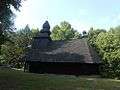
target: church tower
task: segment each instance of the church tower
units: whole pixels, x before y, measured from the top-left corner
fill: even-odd
[[[50,30],[50,26],[48,21],[44,21],[46,22],[43,24],[42,30],[37,34],[39,35],[37,35],[33,38],[32,49],[39,49],[46,48],[51,41],[52,41],[50,35],[51,34]]]

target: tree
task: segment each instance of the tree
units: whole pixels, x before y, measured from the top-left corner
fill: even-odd
[[[59,25],[57,25],[53,28],[51,36],[53,40],[67,40],[71,39],[75,37],[76,36],[74,35],[79,33],[76,33],[77,31],[73,29],[69,23],[65,21],[64,21],[60,23],[60,27]],[[77,36],[79,35],[75,35]]]
[[[109,32],[105,33],[100,33],[97,37],[96,42],[96,46],[98,50],[100,55],[101,55],[104,65],[102,71],[102,75],[106,77],[115,78],[120,78],[120,74],[119,76],[120,70],[120,38],[118,38],[118,36],[116,34]]]
[[[53,40],[60,40],[62,37],[60,31],[60,27],[57,25],[54,27],[53,28],[51,36]]]
[[[98,29],[94,30],[93,28],[90,28],[90,31],[88,33],[88,40],[90,44],[94,47],[95,47],[95,42],[98,35],[102,32],[104,32],[105,34],[106,30],[102,29]]]
[[[19,8],[21,5],[21,0],[0,0],[0,49],[1,51],[1,46],[5,41],[9,39],[7,36],[8,32],[8,31],[12,31],[12,25],[14,24],[13,21],[15,15],[14,14],[12,10],[11,11],[11,6],[13,6],[15,10],[18,10],[19,12]]]
[[[37,34],[38,30],[39,29],[34,29],[30,30],[29,26],[27,24],[26,27],[23,29],[16,31],[18,32],[11,33],[11,35],[10,40],[13,42],[6,42],[6,43],[2,45],[2,50],[1,48],[2,53],[1,58],[1,63],[3,63],[11,65],[13,67],[19,68],[23,66],[22,59],[23,61],[22,57],[23,58],[26,52],[27,51],[28,51],[30,47],[28,46],[31,46],[32,38]]]
[[[115,28],[111,28],[107,33],[106,31],[102,29],[102,30],[99,29],[95,30],[91,29],[89,32],[89,41],[90,45],[92,45],[98,52],[101,57],[102,61],[102,64],[100,70],[101,68],[101,75],[104,77],[115,78],[120,79],[120,26],[119,26]]]
[[[117,26],[117,27],[109,29],[111,30],[109,31],[115,34],[120,37],[120,26]]]
[[[82,34],[80,34],[80,33],[76,31],[73,39],[81,39],[82,38]]]

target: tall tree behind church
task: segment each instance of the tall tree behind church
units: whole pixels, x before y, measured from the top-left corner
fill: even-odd
[[[71,24],[67,23],[69,22],[64,21],[59,24],[61,25],[57,25],[53,28],[51,36],[53,40],[66,40],[73,39],[75,37],[76,39],[76,36],[80,37],[78,36],[80,35],[75,35],[79,33],[71,27]]]

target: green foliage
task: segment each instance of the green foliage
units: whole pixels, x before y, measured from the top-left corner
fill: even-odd
[[[98,33],[105,32],[107,31],[103,29],[98,29],[94,30],[92,27],[88,33],[88,35],[89,43],[94,47],[95,47],[95,43],[96,37],[100,34]]]
[[[67,40],[75,38],[79,38],[80,36],[80,35],[77,31],[73,29],[69,23],[65,21],[64,21],[60,23],[60,26],[57,25],[53,28],[51,36],[53,40]]]
[[[31,45],[32,38],[35,36],[38,31],[38,29],[34,29],[30,30],[29,26],[27,25],[25,28],[18,31],[10,34],[11,38],[10,36],[10,40],[13,42],[6,42],[6,43],[2,45],[2,53],[1,58],[2,56],[1,63],[3,63],[8,64],[12,66],[13,67],[19,68],[22,67],[22,59],[24,56],[26,51],[29,50],[29,46]]]
[[[12,5],[15,10],[19,10],[19,8],[21,5],[21,0],[0,0],[0,23],[2,24],[3,30],[6,30],[10,29],[10,26],[13,25],[14,14],[11,8]]]
[[[14,16],[13,18],[14,14],[12,10],[11,7],[12,5],[14,7],[14,9],[19,10],[19,8],[21,5],[21,0],[0,0],[0,21],[3,26],[3,28],[4,30],[9,29],[12,24],[13,26],[13,22]]]
[[[115,27],[117,28],[112,29],[114,28],[109,29],[111,30],[107,32],[92,31],[92,34],[90,31],[89,41],[92,46],[94,46],[99,53],[102,59],[103,65],[101,67],[101,74],[103,77],[116,78],[120,79],[120,27]]]
[[[9,39],[8,34],[10,32],[13,30],[14,18],[15,16],[12,10],[12,8],[13,8],[18,11],[19,11],[19,7],[21,6],[21,1],[23,0],[0,0],[0,51],[1,49],[1,45],[7,41]]]
[[[78,32],[76,31],[73,39],[78,39],[82,38],[82,35]]]

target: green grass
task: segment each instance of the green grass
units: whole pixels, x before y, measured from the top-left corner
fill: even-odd
[[[23,73],[25,72],[12,70],[10,69],[0,68],[0,90],[120,90],[120,80],[107,79],[103,79],[98,77],[92,76],[81,76],[77,77],[72,75],[63,75],[43,74]]]

